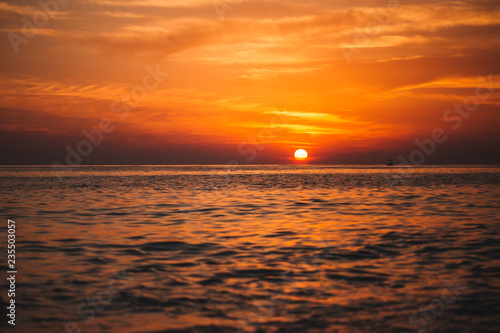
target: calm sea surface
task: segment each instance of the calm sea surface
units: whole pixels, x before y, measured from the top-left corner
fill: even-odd
[[[16,221],[16,332],[436,332],[500,332],[500,167],[460,166],[404,168],[380,166],[304,166],[248,166],[231,169],[225,166],[96,166],[76,167],[56,177],[51,167],[0,167],[1,206],[0,305],[3,312],[7,305],[7,218]],[[1,311],[0,332],[14,331]]]

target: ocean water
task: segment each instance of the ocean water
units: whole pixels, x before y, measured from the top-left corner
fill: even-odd
[[[7,272],[7,218],[16,221],[16,328],[10,326],[3,311],[0,326],[2,332],[396,332],[500,332],[500,166],[445,166],[401,168],[382,166],[290,165],[281,166],[79,166],[56,177],[50,166],[0,167],[1,206],[0,271]],[[0,306],[5,312],[8,286],[4,277],[0,285]]]

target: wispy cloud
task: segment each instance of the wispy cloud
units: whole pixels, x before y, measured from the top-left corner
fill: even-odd
[[[477,77],[492,74],[496,91],[487,102],[488,109],[466,135],[491,135],[491,125],[498,121],[492,110],[498,106],[500,86],[500,2],[491,0],[430,3],[424,0],[402,1],[399,10],[388,13],[387,3],[369,0],[309,1],[303,2],[279,0],[245,0],[222,21],[218,16],[211,0],[171,1],[149,0],[93,0],[68,2],[46,26],[38,28],[36,37],[27,44],[18,56],[7,38],[0,39],[2,69],[0,85],[0,113],[9,121],[3,124],[6,131],[25,133],[31,129],[39,134],[78,132],[79,123],[91,126],[101,118],[115,116],[109,105],[114,100],[126,97],[140,83],[147,64],[156,63],[171,73],[168,83],[151,93],[121,126],[142,145],[149,140],[156,144],[181,141],[236,144],[266,127],[272,117],[283,116],[289,120],[274,142],[280,145],[299,143],[312,146],[355,145],[361,150],[385,149],[408,139],[426,135],[440,123],[442,113],[450,104],[467,96],[477,83]],[[30,20],[42,8],[0,1],[0,33],[26,33],[22,16]],[[351,63],[347,63],[341,45],[356,49]],[[37,119],[42,125],[38,126],[28,119]]]

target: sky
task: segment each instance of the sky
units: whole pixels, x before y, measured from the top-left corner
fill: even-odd
[[[393,0],[389,1],[353,0],[286,1],[282,0],[129,0],[0,1],[0,121],[0,164],[227,164],[294,163],[293,152],[303,148],[310,154],[307,163],[331,164],[384,163],[389,159],[412,164],[500,164],[500,125],[500,2],[496,0],[454,1]]]

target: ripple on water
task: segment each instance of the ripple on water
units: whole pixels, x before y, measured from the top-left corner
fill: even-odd
[[[456,279],[466,287],[453,303],[447,304],[445,311],[427,323],[429,332],[480,332],[497,331],[500,293],[500,226],[499,222],[500,172],[493,168],[415,168],[404,180],[391,187],[386,182],[387,167],[291,166],[246,166],[232,172],[223,184],[213,184],[213,173],[224,172],[221,166],[119,167],[112,169],[95,166],[81,168],[62,182],[54,182],[43,167],[30,176],[4,177],[0,183],[3,214],[19,219],[19,249],[24,279],[19,285],[19,301],[26,309],[23,315],[24,332],[64,331],[64,323],[75,321],[84,332],[234,332],[238,330],[260,332],[386,332],[417,331],[418,327],[409,323],[411,316],[440,296],[447,283]],[[78,305],[108,290],[111,284],[117,287],[110,301],[90,323],[76,313]],[[0,306],[8,306],[1,297]],[[127,271],[124,278],[117,273]]]

